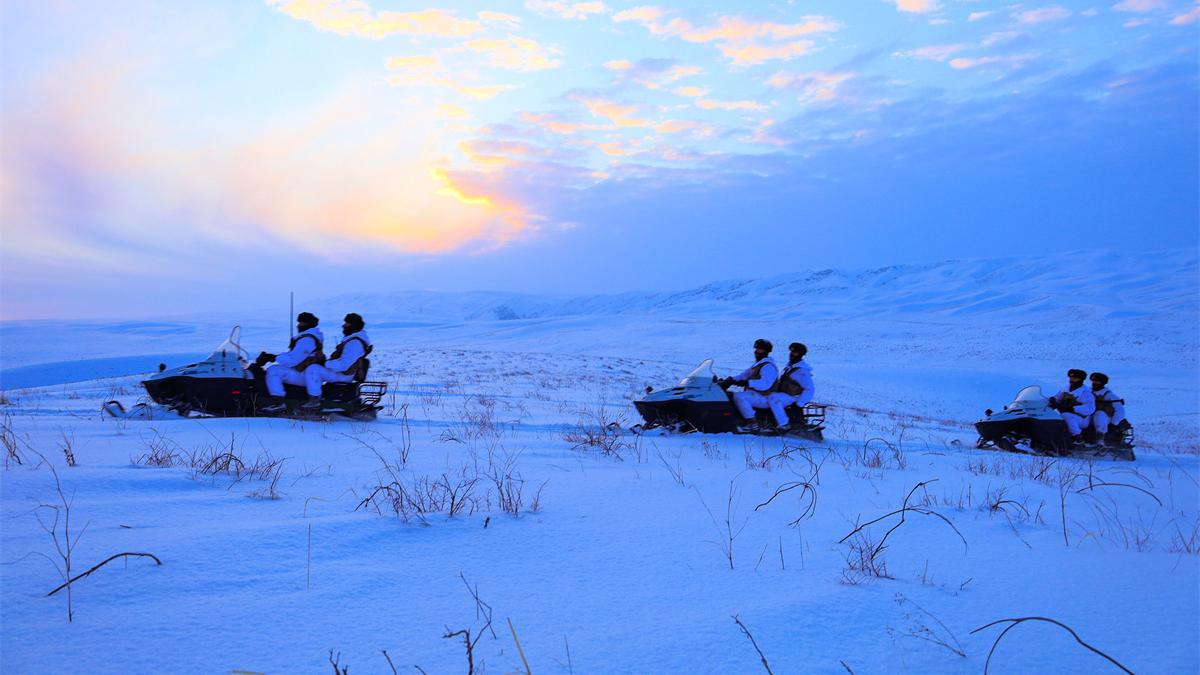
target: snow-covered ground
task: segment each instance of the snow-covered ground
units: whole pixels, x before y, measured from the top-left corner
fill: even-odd
[[[1200,671],[1200,313],[1195,251],[1141,258],[1113,253],[798,274],[678,292],[568,299],[499,294],[372,294],[311,303],[331,334],[345,311],[363,312],[376,344],[373,378],[390,382],[379,421],[368,423],[235,419],[103,420],[98,405],[111,398],[136,401],[141,373],[163,360],[175,366],[219,344],[233,322],[244,324],[246,348],[278,351],[287,326],[280,321],[214,315],[139,322],[13,322],[0,325],[4,435],[24,463],[11,460],[1,475],[2,672],[328,672],[330,649],[351,673],[392,672],[465,672],[469,662],[459,629],[470,629],[477,672],[524,672],[514,633],[533,672],[762,672],[758,647],[774,672],[980,672],[1003,625],[970,632],[997,619],[1037,616],[1062,621],[1088,643],[1137,673]],[[710,355],[723,373],[746,366],[756,337],[808,343],[820,400],[833,405],[824,444],[735,436],[604,436],[598,421],[636,422],[630,400],[646,386],[672,382]],[[1057,389],[1070,366],[1105,371],[1127,403],[1138,434],[1138,460],[1131,464],[1040,459],[974,450],[970,422],[1029,382]],[[991,657],[994,672],[1094,672],[1116,667],[1049,622],[1025,622],[1009,632]],[[72,509],[74,575],[121,551],[158,556],[115,561],[72,585],[72,623],[56,569],[54,540],[39,525],[59,502],[54,479],[34,451],[54,465]],[[911,491],[904,522],[893,515],[844,540],[859,525],[900,508]],[[886,537],[886,547],[864,566],[858,552]],[[411,497],[397,514],[385,494]],[[449,492],[463,510],[449,517]]]

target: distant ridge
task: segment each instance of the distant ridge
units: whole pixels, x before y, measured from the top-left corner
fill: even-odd
[[[482,291],[468,292],[411,291],[338,295],[312,303],[320,308],[369,314],[376,325],[392,321],[483,321],[605,315],[650,314],[686,317],[750,317],[786,319],[889,317],[959,317],[982,315],[1016,320],[1052,316],[1058,319],[1094,320],[1197,312],[1200,307],[1200,256],[1196,250],[1149,252],[1090,251],[1037,257],[958,260],[857,270],[828,269],[798,272],[752,280],[727,280],[677,292],[638,292],[570,297]]]

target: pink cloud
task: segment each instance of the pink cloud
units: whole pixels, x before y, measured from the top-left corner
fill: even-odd
[[[964,44],[947,44],[943,45],[931,45],[895,53],[896,56],[902,56],[914,59],[923,60],[944,61],[954,54],[961,51],[968,46]]]
[[[1049,7],[1041,8],[1015,13],[1014,17],[1020,24],[1037,24],[1061,20],[1070,17],[1072,12],[1060,6],[1053,6]]]
[[[428,9],[414,12],[374,11],[362,0],[266,0],[268,5],[295,19],[305,21],[320,29],[342,35],[378,39],[396,34],[423,35],[442,37],[462,37],[483,31],[484,27],[477,21],[457,18],[452,14],[440,9]]]

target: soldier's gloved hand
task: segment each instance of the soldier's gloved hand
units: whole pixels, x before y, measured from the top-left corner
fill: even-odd
[[[733,379],[730,377],[725,377],[720,379],[717,383],[722,389],[726,389],[733,384]]]
[[[748,386],[749,382],[748,380],[736,380],[732,383],[744,388]]]
[[[255,361],[256,364],[260,366],[264,365],[267,363],[275,361],[277,355],[262,351],[258,356]]]

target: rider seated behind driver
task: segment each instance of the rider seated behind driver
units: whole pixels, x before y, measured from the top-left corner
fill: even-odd
[[[789,360],[768,398],[769,406],[775,418],[778,430],[784,432],[790,430],[790,421],[786,410],[787,406],[795,405],[802,409],[813,399],[815,388],[812,377],[812,367],[802,359],[807,353],[807,346],[798,342],[789,344]]]
[[[310,409],[319,408],[321,404],[322,388],[323,383],[330,382],[344,383],[353,381],[358,373],[364,359],[372,349],[371,343],[364,329],[366,324],[358,313],[349,313],[344,318],[342,329],[344,337],[324,364],[311,366],[304,372],[309,399],[301,408]]]
[[[770,408],[768,397],[778,377],[778,368],[769,356],[774,346],[768,340],[759,339],[754,342],[754,355],[756,360],[754,364],[734,377],[722,379],[721,384],[726,387],[733,384],[743,387],[743,391],[732,393],[733,401],[745,422],[738,429],[747,432],[754,432],[760,430],[755,417],[754,409],[766,409]]]
[[[1110,428],[1119,428],[1125,419],[1125,401],[1108,388],[1109,377],[1105,374],[1100,372],[1094,372],[1090,375],[1091,387],[1095,400],[1096,408],[1091,420],[1091,425],[1099,437],[1099,441],[1106,444],[1106,435]]]

